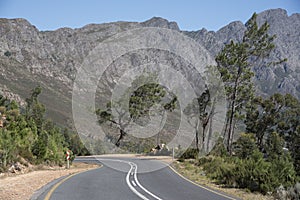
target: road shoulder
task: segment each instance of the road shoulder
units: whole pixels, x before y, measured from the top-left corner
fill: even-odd
[[[174,161],[170,167],[170,168],[178,174],[191,182],[192,182],[205,188],[209,188],[209,190],[218,191],[223,194],[227,194],[230,196],[238,197],[238,198],[246,200],[269,200],[274,199],[270,196],[266,196],[258,193],[254,193],[248,192],[244,190],[236,188],[227,188],[221,185],[219,185],[215,184],[212,180],[208,179],[201,170],[199,172],[199,169],[194,167],[195,166],[188,162],[190,161],[185,161],[184,163],[176,161],[175,162]]]
[[[1,178],[0,191],[0,200],[19,200],[30,199],[34,192],[38,190],[49,183],[57,179],[76,173],[80,172],[99,167],[98,165],[92,164],[78,163],[74,163],[70,169],[58,168],[49,169],[45,170],[34,171],[24,174],[20,174],[15,176],[9,177]]]

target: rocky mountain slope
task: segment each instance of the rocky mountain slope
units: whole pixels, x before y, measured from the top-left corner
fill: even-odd
[[[34,26],[24,19],[0,19],[0,87],[13,93],[17,94],[24,99],[29,95],[30,90],[39,83],[44,89],[40,100],[49,108],[48,114],[53,120],[61,124],[71,124],[72,115],[71,108],[72,84],[75,77],[77,68],[90,51],[102,41],[114,34],[134,28],[143,27],[161,27],[181,31],[176,23],[160,18],[155,17],[147,21],[141,23],[133,22],[119,22],[100,24],[90,24],[78,29],[64,28],[53,31],[40,31]],[[263,62],[260,67],[255,67],[258,93],[271,94],[275,92],[292,93],[300,98],[300,15],[299,13],[288,16],[286,11],[281,9],[266,10],[258,15],[258,23],[261,24],[266,20],[270,25],[270,34],[276,34],[276,50],[271,54],[270,61],[286,58],[289,60],[285,63],[274,67],[263,67]],[[215,32],[204,29],[197,31],[182,31],[185,34],[194,39],[208,49],[212,56],[215,56],[228,41],[233,40],[240,40],[245,29],[245,25],[241,22],[235,21]]]

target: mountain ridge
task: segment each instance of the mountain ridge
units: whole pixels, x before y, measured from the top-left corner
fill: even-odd
[[[180,30],[178,24],[159,17],[154,17],[143,22],[116,22],[100,24],[89,24],[79,28],[69,28],[65,27],[52,31],[40,31],[26,19],[16,18],[18,19],[0,19],[0,87],[19,95],[24,99],[33,87],[38,84],[42,85],[45,91],[41,97],[42,102],[49,108],[48,114],[52,117],[54,121],[72,123],[70,117],[72,115],[71,108],[72,85],[76,75],[77,68],[92,49],[101,42],[114,34],[135,28],[148,27],[157,27],[166,28],[179,31],[195,40],[208,50],[213,57],[221,50],[223,46],[231,40],[240,41],[246,28],[244,24],[240,21],[234,21],[216,31],[209,31],[203,28],[196,31],[188,31]],[[279,92],[284,93],[288,92],[300,98],[300,15],[299,13],[295,13],[289,16],[285,10],[281,9],[270,9],[262,12],[258,14],[257,21],[260,26],[266,20],[270,25],[269,35],[277,34],[277,38],[275,40],[276,48],[267,61],[272,61],[287,58],[288,61],[273,68],[266,67],[266,63],[260,63],[260,67],[254,66],[256,74],[255,80],[258,93],[265,95],[269,95],[275,92]],[[59,112],[59,116],[55,112]]]

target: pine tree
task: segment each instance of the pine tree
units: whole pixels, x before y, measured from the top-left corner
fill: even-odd
[[[253,98],[254,94],[254,89],[252,81],[254,74],[252,69],[255,65],[255,62],[269,56],[270,53],[275,47],[273,43],[275,36],[269,36],[268,33],[269,26],[266,22],[259,28],[256,22],[257,15],[254,13],[250,20],[246,24],[246,30],[241,42],[236,42],[232,41],[228,44],[226,44],[222,51],[216,57],[217,66],[220,71],[222,79],[224,83],[229,107],[226,122],[226,127],[224,133],[226,140],[227,150],[231,153],[231,148],[237,123],[241,121],[245,116],[245,110]]]
[[[270,134],[274,131],[279,121],[281,113],[284,108],[285,103],[284,102],[284,96],[280,94],[275,94],[270,97],[266,99],[261,98],[263,97],[258,97],[253,100],[252,103],[247,112],[247,115],[245,121],[246,128],[247,132],[251,133],[255,133],[256,135],[258,147],[262,150],[264,149],[264,141],[265,135]]]

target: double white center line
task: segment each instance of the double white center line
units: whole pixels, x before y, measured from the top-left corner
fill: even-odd
[[[144,187],[142,186],[138,180],[137,175],[137,165],[135,163],[131,162],[124,161],[127,162],[131,167],[128,173],[127,172],[126,180],[127,184],[132,191],[138,196],[144,200],[149,200],[148,198],[139,192],[134,188],[135,187],[137,186],[145,192],[151,196],[155,199],[159,200],[163,200],[157,196],[149,191]],[[132,186],[130,182],[130,176],[133,176],[132,185],[133,183],[134,187]]]
[[[138,180],[137,175],[137,170],[138,168],[136,164],[135,163],[123,160],[107,159],[99,159],[97,160],[108,161],[112,161],[125,163],[129,165],[130,165],[130,169],[127,174],[126,177],[126,182],[132,192],[134,193],[142,199],[144,200],[148,200],[150,199],[136,189],[136,187],[138,187],[147,194],[157,200],[163,200],[157,196],[149,191],[144,187],[142,186]]]

